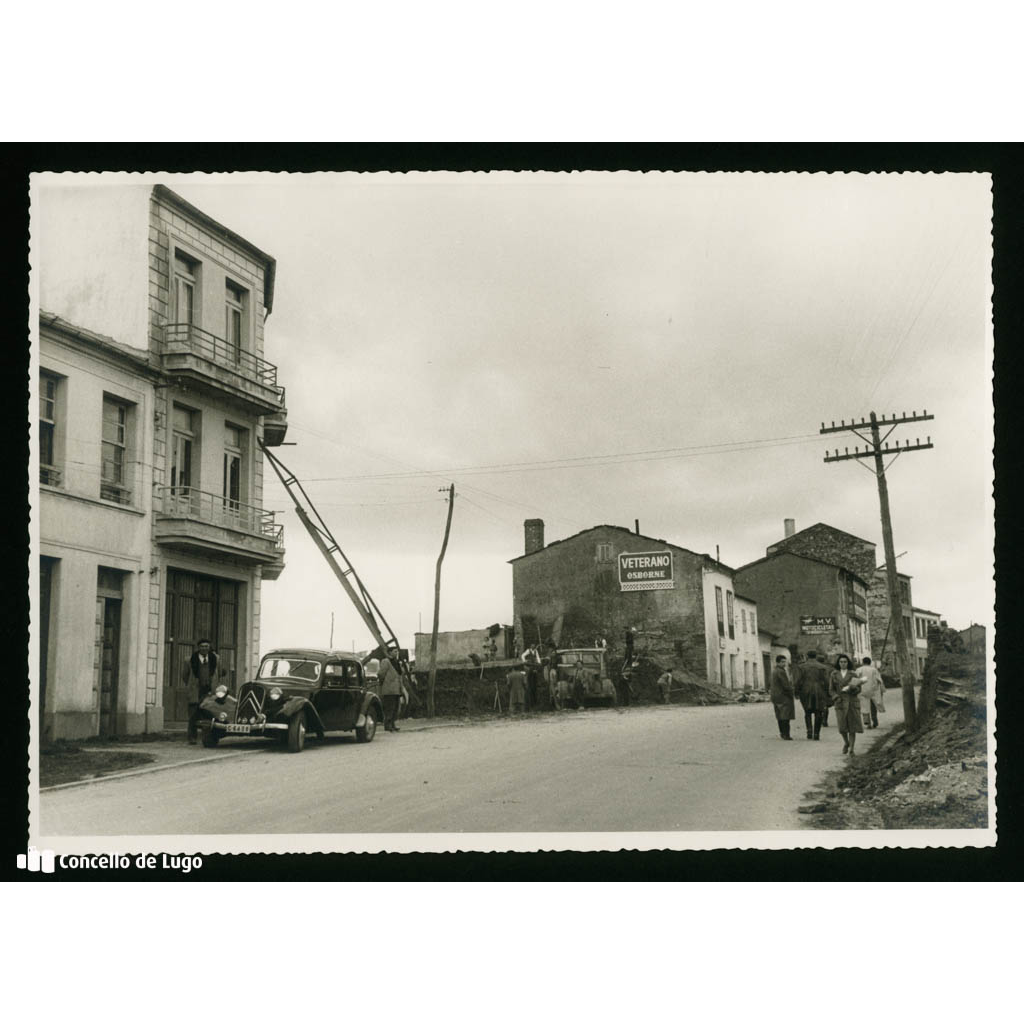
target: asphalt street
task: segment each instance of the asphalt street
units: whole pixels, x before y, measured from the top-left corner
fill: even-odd
[[[169,769],[40,793],[41,834],[49,836],[98,835],[533,832],[791,830],[804,825],[797,811],[805,791],[844,761],[836,729],[824,729],[819,743],[804,739],[801,721],[794,722],[794,742],[779,740],[770,703],[705,707],[668,706],[574,712],[384,733],[367,745],[347,736],[312,742],[297,756],[262,741],[228,740],[222,747],[252,748],[245,756],[183,764]],[[884,727],[902,720],[897,690],[888,701]],[[859,736],[862,751],[884,729]]]

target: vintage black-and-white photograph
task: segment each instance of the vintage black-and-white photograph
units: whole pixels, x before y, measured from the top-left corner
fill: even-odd
[[[992,176],[985,173],[410,172],[37,174],[31,180],[31,839],[47,850],[306,851],[592,850],[992,845],[995,841],[993,694]]]

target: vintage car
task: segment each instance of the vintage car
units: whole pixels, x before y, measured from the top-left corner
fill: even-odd
[[[354,731],[358,742],[371,742],[383,715],[381,699],[366,680],[359,658],[353,654],[331,650],[307,649],[276,649],[263,656],[256,679],[242,685],[236,701],[222,685],[200,705],[206,717],[201,723],[203,745],[213,747],[225,736],[278,736],[291,752],[301,752],[309,732],[322,739],[327,733]]]
[[[584,684],[583,704],[600,703],[613,707],[616,703],[616,690],[609,673],[607,661],[607,650],[603,648],[572,648],[557,650],[556,680],[554,697],[556,706],[561,707],[577,704],[573,686],[577,670],[581,670],[580,677]]]

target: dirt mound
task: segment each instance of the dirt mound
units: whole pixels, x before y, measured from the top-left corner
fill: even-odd
[[[918,729],[911,734],[898,727],[865,755],[857,758],[829,780],[803,812],[815,815],[810,823],[819,828],[983,828],[988,826],[988,762],[984,670],[963,662],[956,664],[948,656],[927,672],[922,694],[922,720]],[[955,678],[959,685],[949,703],[927,699],[933,693],[953,693],[948,681]]]

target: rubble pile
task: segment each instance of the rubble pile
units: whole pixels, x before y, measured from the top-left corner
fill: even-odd
[[[809,823],[818,828],[982,828],[988,826],[988,768],[984,661],[963,651],[947,651],[929,661],[922,686],[918,729],[912,733],[895,730],[867,753],[858,757],[828,782],[819,802],[807,806],[803,812],[815,815]]]

